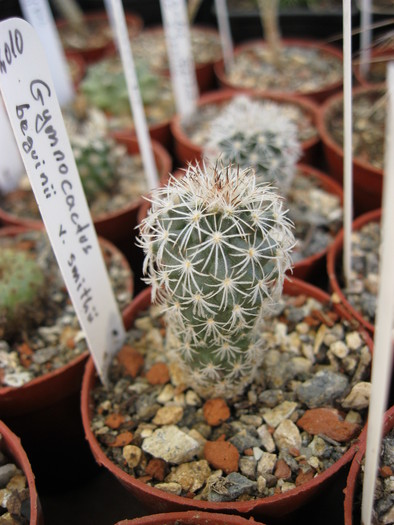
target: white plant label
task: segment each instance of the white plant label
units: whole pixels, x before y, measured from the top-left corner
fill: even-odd
[[[229,21],[229,17],[226,0],[215,0],[215,6],[221,42],[224,64],[227,73],[233,62],[234,56],[233,42],[232,40],[231,29]]]
[[[122,345],[125,335],[122,319],[116,303],[82,186],[50,72],[43,48],[33,27],[22,19],[13,18],[0,22],[0,87],[17,144],[20,152],[51,243],[70,296],[101,379],[105,384],[109,361]]]
[[[145,173],[147,178],[149,189],[153,189],[157,187],[159,183],[156,166],[153,154],[148,127],[134,63],[126,21],[121,0],[109,0],[115,29],[114,37],[118,44],[127,86],[131,109]]]
[[[43,46],[48,60],[58,99],[61,106],[67,105],[74,99],[75,93],[68,65],[59,36],[54,19],[47,0],[20,0],[20,5],[24,18],[35,28]]]
[[[0,191],[5,193],[11,191],[16,188],[21,177],[24,173],[24,167],[22,161],[6,111],[1,96],[0,98],[0,141],[2,154],[0,156]]]
[[[166,41],[171,76],[177,111],[182,117],[187,117],[193,113],[199,93],[196,77],[194,61],[192,53],[189,26],[186,6],[184,0],[160,0],[161,10]]]

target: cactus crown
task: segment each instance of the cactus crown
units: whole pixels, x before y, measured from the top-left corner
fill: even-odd
[[[8,337],[14,334],[17,330],[21,331],[41,321],[42,315],[41,303],[45,295],[45,275],[43,270],[34,259],[25,252],[17,249],[5,248],[0,251],[0,337]]]
[[[89,103],[105,111],[108,111],[114,115],[121,115],[124,113],[130,113],[130,105],[126,81],[120,60],[108,59],[99,62],[90,66],[84,79],[81,84],[81,89]],[[138,81],[142,98],[144,104],[151,104],[159,97],[160,87],[159,77],[155,74],[142,63],[137,62],[136,67]]]
[[[281,293],[285,273],[291,263],[289,254],[294,242],[291,225],[282,206],[282,201],[267,184],[257,185],[253,170],[247,169],[241,170],[234,165],[189,166],[182,179],[171,178],[169,185],[153,191],[151,211],[141,225],[141,245],[145,251],[144,272],[150,274],[147,280],[152,286],[153,298],[165,305],[167,328],[167,346],[179,356],[191,385],[202,395],[231,395],[240,393],[252,379],[260,362],[259,325],[263,314],[271,310]]]
[[[296,124],[290,120],[280,105],[269,101],[262,102],[251,99],[243,94],[235,97],[212,122],[203,154],[205,158],[211,161],[219,157],[226,163],[230,162],[235,163],[242,167],[250,166],[255,169],[257,180],[265,182],[273,182],[283,194],[287,193],[294,176],[296,163],[300,157],[301,147],[297,136],[298,132]]]
[[[96,137],[92,142],[85,138],[76,136],[71,139],[72,146],[76,162],[85,194],[89,203],[90,204],[98,193],[106,190],[110,190],[116,183],[116,176],[120,158],[119,151],[123,152],[123,148],[118,149],[114,140],[108,137]]]

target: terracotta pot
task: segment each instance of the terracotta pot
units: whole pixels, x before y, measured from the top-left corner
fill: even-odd
[[[315,284],[320,284],[325,273],[326,257],[329,247],[328,245],[325,249],[301,260],[295,263],[289,275]],[[340,185],[330,177],[309,165],[303,164],[298,164],[298,167],[304,176],[309,176],[314,178],[322,189],[330,193],[339,197],[341,204],[343,201],[343,191]],[[137,217],[138,226],[146,216],[151,205],[150,201],[145,199],[139,209]],[[174,172],[174,177],[182,177],[185,172],[179,169]],[[167,184],[168,176],[160,181],[162,185]]]
[[[65,51],[71,54],[80,55],[86,63],[92,63],[102,58],[107,52],[114,51],[116,48],[113,39],[109,38],[106,42],[99,46],[88,48],[78,48],[65,45]],[[87,26],[87,31],[91,34],[97,31],[97,25],[104,27],[109,27],[109,23],[107,13],[104,11],[99,11],[95,12],[90,12],[84,15],[84,21]],[[139,34],[143,27],[143,21],[141,17],[134,13],[125,13],[125,17],[129,32],[134,36]],[[56,25],[60,35],[64,32],[69,29],[69,24],[67,20],[59,19],[56,23]]]
[[[341,50],[336,47],[329,45],[327,45],[315,40],[297,39],[283,39],[282,42],[284,46],[294,46],[306,48],[316,48],[342,61],[343,57]],[[315,91],[303,92],[289,92],[289,94],[307,97],[317,103],[321,103],[327,98],[341,89],[342,85],[342,78],[341,80],[328,85],[321,89]],[[214,66],[214,71],[220,85],[225,88],[234,89],[238,89],[243,86],[238,86],[231,84],[226,75],[223,61],[219,61]],[[236,47],[234,51],[234,55],[240,54],[252,46],[264,46],[267,44],[262,40],[251,40]],[[264,90],[264,93],[278,93],[274,90]]]
[[[223,89],[204,94],[199,98],[196,112],[201,107],[214,104],[220,105],[229,101],[241,93],[245,93],[252,97],[262,101],[269,100],[279,104],[283,103],[287,103],[299,105],[310,117],[315,126],[317,123],[317,118],[318,108],[316,104],[308,99],[291,95],[270,93],[265,94],[250,90],[244,90]],[[171,122],[171,132],[174,139],[174,149],[175,155],[180,165],[185,165],[189,162],[202,159],[203,148],[189,139],[182,126],[180,115],[175,115]],[[302,151],[302,156],[300,161],[312,164],[317,156],[320,144],[320,139],[317,134],[316,136],[301,143]]]
[[[358,215],[381,207],[383,178],[383,170],[375,167],[357,157],[353,157],[353,189],[355,214]],[[339,93],[329,98],[319,109],[317,122],[320,136],[322,141],[324,154],[326,159],[329,171],[333,178],[341,184],[343,183],[343,163],[344,161],[343,148],[335,142],[329,131],[327,126],[333,106],[339,103],[343,100],[343,94]],[[376,92],[378,88],[370,89],[359,87],[353,89],[353,98],[360,93]]]
[[[75,89],[77,89],[81,81],[85,74],[86,70],[86,65],[82,57],[76,54],[70,54],[66,53],[66,58],[70,68],[71,76]]]
[[[346,298],[339,283],[341,278],[339,274],[339,270],[342,266],[343,241],[344,233],[343,228],[338,234],[328,251],[327,256],[327,271],[331,290],[340,298],[341,303],[360,324],[372,334],[374,333],[375,329],[374,325],[367,320],[361,313],[361,312],[355,309]],[[370,222],[380,222],[381,216],[381,209],[380,209],[364,214],[357,218],[352,224],[352,231],[357,231]]]
[[[64,366],[36,378],[20,387],[0,387],[0,418],[15,431],[22,440],[26,451],[41,484],[48,483],[50,489],[55,482],[60,486],[75,478],[75,469],[81,467],[81,479],[97,468],[91,460],[88,448],[83,437],[83,432],[79,414],[79,396],[83,373],[89,352],[86,351]],[[120,251],[110,241],[100,238],[100,244],[105,252],[116,253],[125,268],[130,272],[130,266]],[[26,228],[16,227],[5,227],[0,230],[0,236],[13,235],[27,231]],[[53,458],[62,449],[62,468],[53,469]],[[133,296],[134,286],[131,271],[124,288]]]
[[[344,491],[345,496],[344,501],[344,525],[353,525],[360,523],[359,519],[355,522],[354,515],[355,496],[360,484],[359,477],[361,466],[366,450],[366,427],[360,440],[359,449],[353,459],[351,465],[347,479],[346,487]],[[387,410],[384,416],[383,431],[383,437],[394,427],[394,405],[388,410]]]
[[[380,50],[377,48],[371,50],[371,60],[370,67],[372,71],[377,70],[379,71],[379,76],[386,76],[382,73],[384,72],[390,59],[393,60],[394,56],[394,48],[385,50]],[[355,78],[360,86],[371,89],[375,88],[379,88],[384,89],[387,81],[383,80],[381,82],[373,81],[370,77],[366,77],[361,73],[359,59],[360,61],[360,56],[357,56],[358,62],[353,65],[353,73]]]
[[[305,504],[326,487],[335,477],[351,460],[357,449],[357,440],[340,459],[325,471],[309,481],[291,490],[281,494],[249,501],[215,502],[196,500],[170,494],[150,486],[127,474],[111,461],[103,452],[91,429],[91,421],[93,413],[93,406],[91,398],[93,388],[98,380],[92,359],[88,360],[84,375],[81,396],[81,408],[82,418],[85,434],[97,463],[107,469],[119,480],[122,485],[141,501],[146,508],[156,512],[171,512],[189,509],[194,509],[204,511],[233,513],[244,515],[249,515],[262,519],[290,517],[291,513]],[[285,281],[284,294],[297,295],[303,294],[330,305],[330,297],[321,290],[297,279]],[[130,328],[139,312],[148,308],[151,300],[149,287],[139,294],[125,310],[123,314],[126,328]],[[332,306],[342,318],[352,320],[347,312],[334,305]],[[372,342],[366,333],[363,335],[370,349],[372,349]]]
[[[217,61],[212,61],[203,63],[195,62],[195,68],[196,78],[200,94],[214,88],[216,81],[214,71],[214,63]],[[216,38],[220,47],[220,36],[218,31],[213,27],[201,25],[194,25],[190,27],[191,32],[194,29],[208,34]],[[163,27],[159,26],[150,27],[142,32],[141,35],[152,36],[159,34],[163,34],[163,49],[165,49],[165,43]],[[163,67],[160,71],[170,77],[170,71],[163,63]]]
[[[114,525],[250,525],[253,520],[249,520],[237,515],[231,515],[193,511],[186,511],[184,512],[175,512],[171,513],[155,514],[129,520],[123,520]]]
[[[93,218],[94,225],[96,229],[97,234],[116,244],[127,238],[129,242],[133,242],[131,235],[137,223],[137,215],[139,208],[143,201],[141,197],[122,209],[102,214]],[[26,228],[39,230],[45,228],[41,219],[29,219],[14,215],[0,208],[0,221],[7,226],[21,226]],[[152,147],[155,160],[160,178],[171,172],[172,164],[171,157],[161,144],[153,142]],[[129,154],[133,155],[139,153],[139,146],[136,137],[114,134],[115,141],[125,145]]]
[[[1,448],[4,453],[11,458],[15,463],[23,472],[27,480],[27,485],[29,490],[30,506],[30,520],[29,525],[43,525],[44,522],[40,503],[36,488],[34,475],[28,458],[19,438],[1,421],[0,422]]]

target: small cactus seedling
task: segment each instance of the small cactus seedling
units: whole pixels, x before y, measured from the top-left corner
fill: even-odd
[[[205,158],[213,162],[219,156],[225,164],[231,162],[243,167],[250,166],[255,169],[258,182],[272,182],[285,195],[288,191],[295,173],[295,166],[301,153],[297,127],[282,110],[281,105],[268,101],[261,102],[251,99],[245,95],[235,97],[212,122],[203,153]]]
[[[281,293],[286,270],[291,266],[290,251],[294,243],[291,225],[282,206],[282,199],[266,184],[257,185],[253,169],[240,169],[233,164],[197,166],[189,166],[183,178],[172,178],[167,186],[153,191],[151,211],[141,224],[141,244],[145,253],[144,271],[150,275],[147,280],[152,286],[152,298],[166,305],[167,341],[169,351],[180,357],[189,384],[203,396],[239,394],[254,378],[261,356],[260,325],[264,314],[272,310]]]
[[[114,140],[108,137],[96,138],[91,142],[83,137],[73,137],[71,141],[73,151],[80,176],[87,200],[90,204],[98,193],[110,189],[116,185],[117,179],[117,172],[121,154],[123,154],[123,147],[118,148]]]
[[[84,79],[81,84],[81,89],[89,103],[97,107],[114,115],[121,115],[125,113],[130,113],[130,104],[126,81],[120,60],[114,59],[106,59],[90,66]],[[148,69],[143,63],[137,62],[136,67],[138,81],[142,98],[143,104],[151,104],[159,98],[161,86],[159,77]]]
[[[43,312],[41,307],[43,299],[45,295],[45,275],[43,270],[34,259],[25,252],[17,249],[5,248],[0,251],[0,337],[8,337],[14,335],[17,330],[22,331],[39,322],[42,320]]]

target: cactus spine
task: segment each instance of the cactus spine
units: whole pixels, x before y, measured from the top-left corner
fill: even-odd
[[[241,392],[254,378],[261,356],[259,329],[263,314],[271,310],[281,293],[285,272],[291,266],[290,251],[294,243],[291,225],[282,206],[282,201],[267,184],[257,185],[253,170],[247,169],[241,170],[232,164],[201,167],[190,165],[182,179],[172,178],[168,185],[153,191],[151,211],[141,225],[141,244],[145,253],[144,271],[150,275],[147,280],[152,286],[153,298],[166,305],[167,343],[169,351],[179,355],[190,384],[203,396],[218,395],[230,396]]]
[[[296,124],[290,120],[285,111],[280,105],[269,101],[263,102],[251,99],[245,95],[235,97],[212,122],[203,154],[206,159],[213,161],[220,156],[224,163],[235,163],[242,167],[252,166],[255,170],[258,181],[272,182],[283,194],[287,194],[292,182],[295,172],[295,166],[300,157],[301,151]]]

